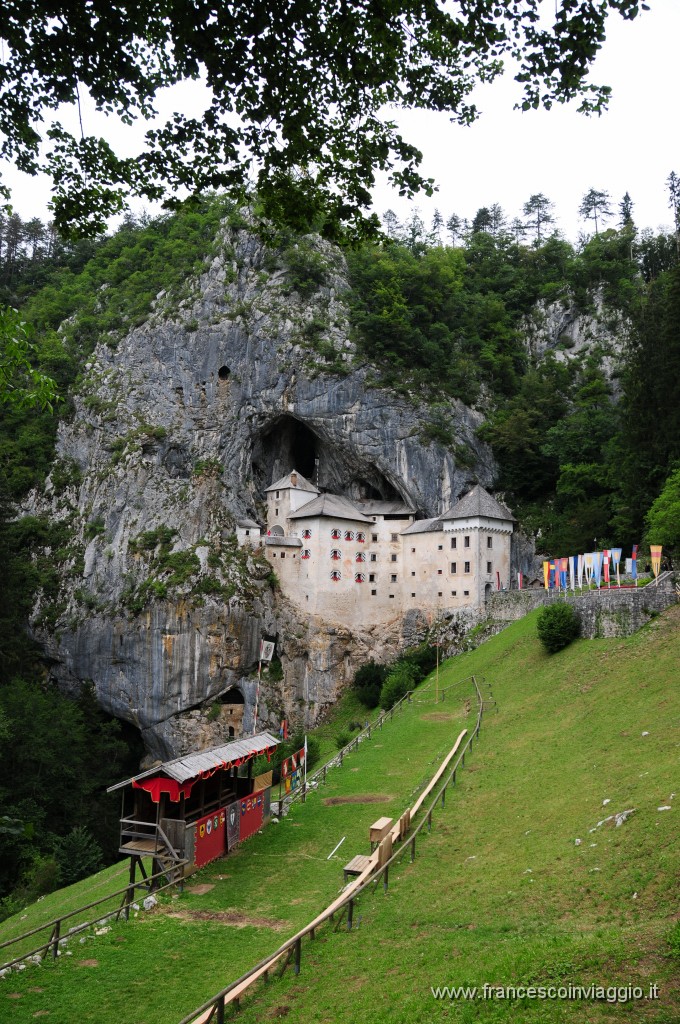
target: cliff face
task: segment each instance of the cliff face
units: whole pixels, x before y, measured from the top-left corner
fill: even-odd
[[[294,467],[324,488],[356,497],[405,498],[427,517],[452,504],[474,478],[490,486],[493,468],[489,451],[473,436],[481,417],[458,402],[450,404],[450,421],[457,451],[466,450],[466,468],[457,464],[454,454],[427,439],[428,406],[416,396],[399,396],[375,386],[375,372],[354,359],[344,295],[347,289],[340,254],[319,242],[302,239],[287,262],[246,230],[224,233],[218,254],[180,302],[161,294],[150,318],[112,348],[100,343],[86,369],[71,421],[61,423],[58,439],[59,485],[54,472],[43,495],[33,497],[28,511],[60,522],[69,536],[68,554],[61,553],[59,598],[51,603],[40,596],[33,617],[33,631],[45,647],[51,671],[65,689],[92,679],[102,706],[141,728],[151,755],[166,757],[225,736],[218,698],[237,685],[245,699],[244,728],[252,729],[257,683],[255,672],[260,636],[276,637],[284,679],[263,678],[259,723],[274,725],[282,713],[301,723],[314,721],[365,656],[394,650],[401,638],[400,623],[378,636],[336,630],[332,624],[300,620],[275,592],[264,558],[235,546],[234,521],[243,516],[261,519],[264,487]]]

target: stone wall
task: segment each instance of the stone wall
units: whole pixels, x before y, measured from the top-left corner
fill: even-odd
[[[543,590],[512,591],[493,594],[487,605],[489,617],[498,621],[516,621],[535,609],[564,598],[577,609],[582,625],[582,636],[587,639],[628,636],[636,631],[657,614],[678,601],[674,577],[670,574],[659,581],[659,585],[649,585],[634,589],[605,589],[578,594],[568,594],[561,598],[557,594]]]

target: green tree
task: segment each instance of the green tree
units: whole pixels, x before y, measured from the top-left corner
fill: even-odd
[[[540,244],[542,239],[542,234],[546,226],[554,224],[554,218],[552,212],[554,205],[544,194],[538,193],[531,196],[523,205],[523,213],[526,219],[527,228],[534,230],[536,244]]]
[[[611,215],[610,196],[608,192],[590,188],[583,198],[579,210],[579,216],[584,219],[593,219],[595,226],[595,234],[598,235],[598,223],[608,219]]]
[[[634,227],[633,214],[633,210],[634,204],[628,192],[626,191],[619,206],[620,226],[623,229]]]
[[[646,516],[646,524],[647,528],[646,539],[647,543],[660,544],[676,555],[680,552],[680,469],[676,469],[666,481],[661,492],[653,503]]]
[[[537,626],[538,637],[549,654],[556,653],[564,648],[580,635],[580,621],[578,615],[572,605],[556,601],[542,609],[538,617]]]
[[[641,0],[578,0],[558,6],[552,26],[539,20],[540,0],[499,0],[491,6],[478,0],[449,7],[406,0],[390,3],[293,0],[281,6],[258,0],[246,5],[189,4],[175,0],[139,0],[134,5],[117,0],[105,4],[48,6],[35,0],[7,0],[3,5],[3,59],[0,69],[0,157],[11,160],[30,174],[44,169],[53,177],[55,221],[61,230],[101,231],[109,215],[120,211],[129,192],[154,200],[171,199],[184,187],[194,194],[221,187],[241,195],[254,178],[265,214],[299,227],[320,220],[326,235],[337,233],[342,225],[361,226],[378,169],[406,196],[434,186],[420,171],[421,153],[400,134],[389,113],[391,106],[447,111],[454,120],[469,124],[478,114],[468,97],[473,85],[501,74],[504,55],[517,59],[525,109],[580,98],[580,110],[599,112],[606,104],[610,90],[587,83],[589,69],[606,35],[606,20],[613,11],[631,20],[644,5]],[[85,91],[98,110],[118,114],[127,124],[154,116],[156,96],[163,87],[200,77],[209,96],[204,110],[176,110],[162,126],[149,129],[141,152],[122,156],[106,140],[81,131],[73,133],[51,114],[62,104],[71,104],[77,116]],[[377,229],[377,218],[368,218],[368,229]]]
[[[10,406],[18,409],[35,407],[51,410],[57,394],[55,381],[34,367],[37,351],[36,345],[29,340],[27,325],[15,309],[0,306],[0,406]]]

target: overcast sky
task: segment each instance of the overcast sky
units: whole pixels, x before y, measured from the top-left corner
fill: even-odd
[[[380,215],[390,207],[404,220],[416,206],[428,221],[436,206],[446,218],[452,213],[471,219],[479,207],[499,203],[511,218],[521,214],[522,205],[533,193],[542,192],[554,202],[558,228],[572,241],[589,226],[578,219],[578,207],[585,192],[592,187],[610,192],[615,208],[627,190],[633,198],[636,225],[655,228],[672,223],[664,181],[672,169],[680,174],[680,137],[678,121],[677,49],[680,38],[680,0],[648,0],[652,9],[629,24],[613,14],[608,21],[608,39],[594,67],[592,80],[614,88],[609,110],[599,118],[587,118],[577,113],[575,105],[525,113],[513,109],[520,88],[507,73],[501,81],[479,88],[473,99],[483,112],[477,124],[467,128],[450,124],[446,115],[404,111],[396,115],[405,136],[424,152],[424,175],[435,178],[440,188],[436,197],[406,202],[384,184],[375,190],[375,209]],[[3,176],[13,189],[13,207],[24,219],[36,216],[48,219],[49,181],[28,178],[4,167]],[[86,131],[97,129],[111,141],[125,138],[124,130],[85,111]],[[173,103],[169,97],[161,107],[168,113]]]

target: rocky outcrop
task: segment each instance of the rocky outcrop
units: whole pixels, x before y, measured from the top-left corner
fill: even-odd
[[[295,262],[267,247],[248,230],[225,231],[218,254],[200,277],[186,283],[186,297],[159,296],[151,317],[121,340],[103,339],[88,364],[75,403],[75,416],[59,425],[60,492],[52,479],[26,510],[61,524],[70,538],[59,554],[61,588],[58,597],[39,595],[32,628],[45,647],[51,673],[65,689],[92,679],[102,706],[139,727],[153,756],[167,757],[224,737],[218,703],[227,690],[237,686],[245,698],[244,729],[252,729],[257,689],[256,664],[260,637],[276,638],[284,679],[274,680],[275,671],[264,674],[257,714],[260,725],[275,725],[281,714],[307,725],[333,700],[363,658],[392,654],[401,643],[401,626],[351,635],[328,622],[305,621],[277,595],[262,555],[236,547],[233,523],[244,515],[262,520],[263,488],[294,467],[324,488],[355,497],[403,498],[428,517],[448,507],[475,479],[490,486],[494,470],[489,450],[474,437],[481,415],[452,400],[447,409],[456,450],[468,452],[463,468],[451,451],[427,439],[430,408],[415,395],[399,395],[376,386],[376,370],[357,361],[350,339],[343,260],[337,251],[316,240],[300,239]]]

